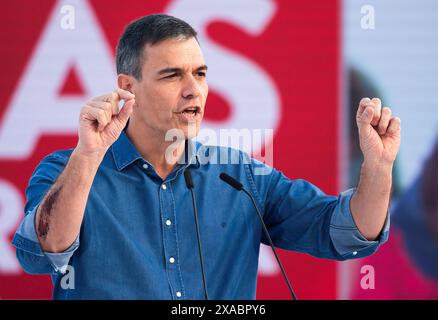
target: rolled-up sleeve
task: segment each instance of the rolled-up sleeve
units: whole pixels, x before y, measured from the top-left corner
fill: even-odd
[[[25,207],[25,214],[24,218],[17,229],[13,238],[12,243],[16,248],[16,252],[17,258],[25,271],[32,274],[41,274],[62,272],[64,265],[67,265],[73,254],[79,245],[79,235],[71,246],[63,252],[59,253],[51,253],[45,252],[41,249],[36,232],[35,220],[37,211],[40,203],[63,169],[67,160],[64,157],[52,154],[43,159],[35,170],[30,179],[26,192],[27,201]]]
[[[380,235],[375,241],[368,241],[359,231],[353,219],[350,208],[350,201],[355,189],[348,190],[337,196],[331,196],[327,195],[314,185],[306,180],[300,179],[293,180],[286,177],[282,172],[272,168],[267,175],[254,175],[254,167],[265,166],[257,161],[252,161],[248,171],[252,173],[250,180],[251,189],[255,194],[264,212],[264,219],[273,242],[277,247],[289,250],[303,252],[317,257],[338,260],[352,259],[367,256],[375,252],[381,244],[388,240],[389,230],[389,214]],[[269,243],[263,234],[262,243]]]
[[[376,240],[370,241],[365,238],[358,229],[355,223],[351,212],[350,205],[351,198],[356,190],[354,189],[350,189],[340,194],[338,203],[335,208],[331,218],[330,229],[330,235],[335,248],[342,257],[346,259],[361,258],[369,255],[375,252],[380,245],[387,241],[389,236],[390,216],[391,215],[387,214],[385,222],[381,232]]]

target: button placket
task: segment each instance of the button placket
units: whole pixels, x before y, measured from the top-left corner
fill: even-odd
[[[183,298],[184,287],[182,282],[182,278],[180,266],[178,259],[178,238],[177,238],[175,205],[173,195],[171,183],[168,180],[166,183],[162,183],[159,187],[159,193],[161,209],[160,211],[163,224],[163,243],[165,250],[164,250],[166,265],[166,271],[170,287],[173,291],[172,296],[178,298]]]

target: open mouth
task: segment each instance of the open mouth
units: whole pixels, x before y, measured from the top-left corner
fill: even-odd
[[[190,106],[192,107],[188,107],[179,112],[176,112],[176,113],[180,119],[184,122],[191,122],[201,120],[202,116],[201,113],[201,108],[198,106]]]
[[[192,107],[189,107],[185,109],[181,112],[180,113],[191,116],[195,116],[201,112],[200,107],[196,106]]]

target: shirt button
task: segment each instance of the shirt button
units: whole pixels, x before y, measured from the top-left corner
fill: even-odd
[[[177,291],[176,294],[177,297],[181,297],[182,296],[181,292]]]
[[[146,163],[141,166],[145,169],[149,168],[148,167],[148,165]]]
[[[351,254],[356,255],[357,255],[357,251],[355,251]]]
[[[164,190],[168,189],[167,188],[165,184],[162,184],[162,189]]]
[[[166,220],[166,222],[165,222],[167,226],[170,226],[172,224],[171,220]]]
[[[169,261],[172,265],[175,261],[174,257],[170,257],[169,260]]]

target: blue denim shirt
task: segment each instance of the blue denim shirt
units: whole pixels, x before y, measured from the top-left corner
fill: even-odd
[[[268,244],[250,199],[219,179],[219,173],[224,172],[237,179],[252,193],[263,215],[274,244],[280,248],[307,253],[317,257],[340,260],[363,257],[371,254],[388,239],[389,225],[388,218],[377,241],[367,241],[356,228],[349,206],[354,189],[342,193],[337,197],[327,195],[306,180],[290,180],[279,171],[248,157],[246,153],[231,148],[209,147],[190,140],[187,145],[186,164],[179,164],[163,182],[150,164],[143,158],[124,132],[108,150],[97,172],[90,191],[79,236],[69,249],[61,253],[42,252],[35,231],[35,213],[43,197],[66,165],[72,150],[57,151],[44,158],[32,174],[26,192],[25,216],[13,239],[18,259],[26,272],[36,274],[51,274],[54,286],[53,299],[204,299],[191,196],[185,184],[183,170],[191,169],[196,196],[208,291],[212,299],[254,299],[256,295],[256,282],[260,243]],[[66,290],[62,283],[66,269],[72,283]],[[220,155],[228,155],[228,164],[221,164]]]

